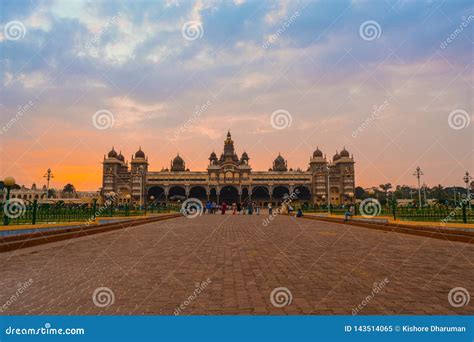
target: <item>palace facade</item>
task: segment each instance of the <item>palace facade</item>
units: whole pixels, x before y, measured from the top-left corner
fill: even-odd
[[[186,168],[185,160],[178,155],[171,161],[170,168],[159,171],[150,171],[147,157],[141,147],[132,157],[130,163],[126,162],[124,156],[113,149],[103,158],[103,182],[101,192],[102,196],[118,195],[118,203],[133,203],[143,205],[147,204],[183,200],[187,198],[197,198],[203,201],[212,201],[228,203],[254,201],[264,206],[270,202],[277,205],[293,192],[297,193],[299,202],[323,205],[328,203],[328,197],[333,205],[349,204],[354,201],[355,178],[353,158],[344,147],[340,153],[336,153],[329,161],[318,147],[310,158],[307,170],[288,169],[287,162],[280,154],[276,157],[271,168],[267,171],[252,171],[248,154],[244,151],[239,159],[231,135],[228,131],[223,151],[219,157],[213,151],[209,157],[209,163],[206,171],[192,171]]]

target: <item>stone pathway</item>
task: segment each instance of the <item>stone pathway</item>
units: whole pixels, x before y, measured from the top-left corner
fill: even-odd
[[[265,226],[263,222],[265,216],[216,215],[181,218],[0,254],[2,277],[0,281],[0,303],[3,314],[107,314],[187,315],[192,314],[351,314],[355,312],[362,315],[375,314],[474,314],[474,298],[465,306],[455,307],[449,303],[448,294],[452,288],[465,288],[453,297],[454,303],[474,293],[474,245],[386,232],[319,221],[280,216]]]

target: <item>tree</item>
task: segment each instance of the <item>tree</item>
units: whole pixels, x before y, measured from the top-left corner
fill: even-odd
[[[358,199],[364,199],[366,196],[367,198],[365,190],[362,187],[358,186],[355,189],[355,198]]]
[[[69,183],[65,185],[63,189],[63,194],[67,196],[66,197],[72,196],[76,191],[74,185],[73,185]]]
[[[385,194],[385,198],[388,204],[388,192],[392,187],[391,183],[384,183],[386,184],[381,184],[380,183],[379,188],[383,190]]]

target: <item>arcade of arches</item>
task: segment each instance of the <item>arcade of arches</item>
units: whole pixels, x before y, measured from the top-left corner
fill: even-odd
[[[224,142],[224,148],[219,157],[214,151],[210,154],[207,169],[203,171],[192,171],[188,168],[184,158],[178,154],[171,162],[169,167],[164,167],[159,171],[148,171],[148,158],[141,148],[133,155],[130,162],[126,161],[124,156],[113,149],[103,159],[103,182],[101,192],[103,196],[108,193],[127,189],[126,196],[130,202],[137,204],[161,203],[182,201],[188,198],[197,198],[203,201],[228,202],[228,203],[252,201],[262,204],[271,203],[280,204],[286,197],[297,193],[297,199],[292,201],[323,205],[329,201],[334,205],[353,203],[355,184],[354,159],[345,148],[328,159],[318,147],[310,157],[309,165],[305,169],[288,167],[288,162],[280,153],[274,160],[268,171],[256,171],[251,168],[249,155],[244,151],[239,158],[234,148],[234,142],[229,131]]]
[[[220,188],[213,187],[209,189],[202,186],[194,186],[187,188],[184,186],[171,186],[168,190],[164,187],[158,186],[149,187],[147,193],[147,202],[162,203],[172,202],[189,198],[196,198],[204,202],[207,201],[221,203],[225,202],[229,204],[241,202],[244,203],[251,201],[261,205],[266,205],[270,203],[277,205],[281,204],[291,193],[298,193],[296,201],[304,203],[311,203],[311,197],[310,189],[306,186],[300,186],[294,187],[280,185],[272,188],[265,186],[257,186],[250,189],[247,187],[242,188],[238,186],[228,185]]]

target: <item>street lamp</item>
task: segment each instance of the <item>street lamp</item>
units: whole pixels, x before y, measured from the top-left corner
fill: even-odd
[[[422,175],[424,175],[419,166],[418,166],[413,174],[413,175],[417,177],[418,185],[419,202],[419,206],[421,209],[421,192],[420,179]]]
[[[470,192],[469,181],[474,178],[471,176],[470,175],[468,171],[466,171],[465,176],[464,175],[463,179],[466,185],[467,198],[468,202],[468,208],[471,209],[471,203]]]
[[[155,204],[154,202],[155,198],[152,194],[150,197],[151,203],[151,209],[153,213],[153,208]]]
[[[353,202],[354,194],[353,192],[349,192],[348,195],[350,199],[350,203],[352,206]]]
[[[143,197],[143,189],[144,183],[143,179],[145,174],[145,171],[143,165],[140,165],[138,169],[138,171],[140,175],[140,207],[143,207],[144,203],[146,206],[146,201]]]
[[[126,216],[129,216],[129,203],[131,199],[131,195],[129,194],[127,194],[126,197]]]
[[[15,179],[12,177],[6,177],[4,180],[4,186],[7,190],[6,199],[4,203],[5,206],[8,205],[8,202],[10,198],[10,192],[11,188],[15,185]],[[4,225],[8,225],[9,223],[9,218],[6,212],[4,212],[4,218],[3,223]]]
[[[328,214],[331,214],[331,210],[330,193],[330,168],[327,164],[326,166],[327,174],[327,198]]]
[[[50,180],[55,177],[54,176],[52,173],[51,169],[49,167],[47,171],[47,172],[43,177],[43,178],[47,178],[47,198],[49,198]]]
[[[375,193],[375,191],[372,187],[371,189],[369,189],[368,193],[370,197],[370,202],[372,206],[373,201],[373,197]]]
[[[424,202],[425,208],[427,205],[427,197],[426,192],[427,186],[424,182],[422,188],[423,186]]]

